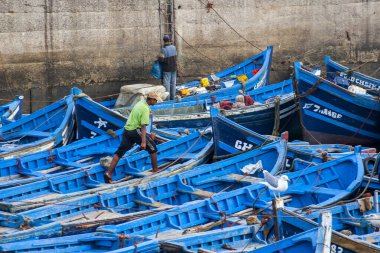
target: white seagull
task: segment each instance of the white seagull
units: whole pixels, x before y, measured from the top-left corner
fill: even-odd
[[[279,177],[274,176],[269,173],[269,172],[265,170],[263,171],[264,177],[264,178],[266,182],[259,182],[262,184],[266,185],[269,189],[273,191],[275,197],[277,200],[276,191],[279,195],[279,199],[280,197],[280,192],[283,192],[287,190],[288,188],[288,182],[290,181],[287,175],[282,175]]]
[[[373,213],[371,214],[362,216],[377,230],[380,229],[380,216],[377,214]]]

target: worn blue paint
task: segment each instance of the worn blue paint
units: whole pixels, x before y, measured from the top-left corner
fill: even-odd
[[[298,62],[294,63],[296,76],[297,92],[300,103],[300,108],[302,127],[304,139],[313,143],[317,141],[324,143],[336,143],[366,145],[371,146],[380,144],[380,98],[377,96],[355,94],[329,81],[316,76],[309,71]],[[312,89],[313,84],[315,88]]]
[[[176,128],[157,128],[154,124],[152,127],[152,131],[158,136],[163,139],[172,140],[174,140],[195,132],[197,130],[193,128],[186,128],[182,127]]]
[[[243,152],[271,142],[273,141],[265,136],[261,135],[242,126],[220,115],[218,110],[215,109],[211,110],[214,142],[214,152],[216,157]],[[318,163],[322,163],[322,158],[320,154],[316,152],[311,152],[298,147],[298,142],[293,144],[288,142],[287,152],[288,150],[286,164],[288,169],[295,166],[293,161],[301,159],[309,162]],[[287,138],[287,134],[285,131],[280,138]]]
[[[245,75],[248,77],[248,81],[245,84],[245,90],[248,91],[258,88],[262,87],[269,84],[269,76],[273,50],[272,46],[268,46],[267,49],[255,56],[241,63],[232,67],[216,73],[214,75],[222,80],[222,89],[218,90],[215,92],[210,92],[202,94],[198,94],[182,98],[182,102],[191,101],[198,101],[211,98],[211,96],[220,97],[232,94],[237,94],[238,90],[243,89],[243,87],[236,78],[230,78],[233,76]],[[199,87],[199,79],[182,85],[188,87]],[[226,87],[223,81],[228,81],[233,79],[234,83],[231,87]],[[166,104],[176,103],[176,100],[172,100],[161,103]],[[259,68],[261,69],[257,73],[253,75],[252,71]],[[206,77],[211,81],[211,76]]]
[[[336,78],[339,77],[343,78],[347,80],[348,84],[353,84],[366,89],[371,90],[380,91],[380,80],[370,76],[366,75],[354,70],[352,70],[349,68],[332,60],[330,56],[325,56],[324,60],[325,62],[327,77],[328,81],[337,82]]]
[[[246,252],[264,253],[279,252],[287,253],[308,252],[318,252],[315,251],[317,247],[317,243],[320,238],[318,238],[318,227],[292,236],[288,238],[281,240],[255,250],[251,250]]]
[[[41,174],[39,171],[50,169],[61,165],[64,169],[52,171],[50,174],[60,173],[63,170],[67,171],[70,167],[75,168],[82,167],[89,163],[93,163],[99,161],[99,156],[112,155],[120,143],[121,139],[122,130],[118,130],[125,125],[126,118],[104,107],[82,95],[78,97],[82,90],[73,87],[72,91],[75,97],[70,97],[71,100],[76,100],[70,102],[74,115],[70,114],[72,122],[62,134],[74,136],[73,125],[76,120],[78,135],[81,139],[66,146],[56,148],[48,151],[34,152],[33,154],[16,158],[4,160],[0,165],[0,179],[11,176],[5,180],[0,180],[0,189],[23,184],[39,180],[39,177],[49,175],[48,173]],[[105,132],[110,129],[114,130],[116,137],[113,138]],[[75,162],[84,158],[89,158],[84,162]],[[104,124],[97,124],[98,121],[104,121]],[[93,135],[90,129],[96,129]],[[31,178],[23,179],[26,176],[32,176]],[[42,111],[40,114],[43,119],[44,115]],[[26,117],[16,122],[23,121]],[[102,137],[96,136],[102,133]],[[97,138],[92,139],[95,135]],[[30,146],[34,146],[33,142]]]
[[[79,198],[23,212],[16,215],[6,216],[2,214],[0,223],[2,226],[17,227],[27,222],[29,226],[39,226],[50,223],[77,216],[83,213],[96,210],[95,204],[100,203],[102,209],[112,210],[118,213],[127,214],[151,209],[152,207],[146,206],[140,203],[153,203],[158,202],[174,206],[198,199],[197,195],[193,194],[198,189],[216,193],[227,187],[225,190],[230,191],[252,184],[252,182],[242,180],[240,181],[232,176],[234,174],[243,175],[241,168],[248,164],[256,163],[261,160],[266,168],[272,168],[271,173],[275,173],[281,170],[284,165],[284,158],[286,151],[286,141],[281,141],[269,145],[260,149],[210,165],[203,165],[191,170],[172,177],[160,178],[150,181],[135,180],[128,185],[124,186],[119,186],[116,191],[110,192],[101,192],[96,195],[92,194]],[[43,226],[30,232],[33,234],[38,233],[44,234],[40,231],[47,230]],[[254,176],[262,177],[262,172],[258,172]]]
[[[165,244],[176,246],[178,250],[177,252],[199,252],[199,250],[207,250],[213,252],[227,252],[232,250],[227,250],[223,247],[226,245],[235,250],[231,252],[249,252],[250,248],[258,245],[262,246],[268,244],[261,238],[261,231],[258,231],[257,227],[253,226],[240,225],[228,228],[213,230],[205,232],[188,235],[179,235],[177,239],[165,240],[159,241],[163,246],[163,252],[165,252]]]
[[[0,106],[0,113],[1,125],[5,125],[9,123],[13,122],[21,118],[22,114],[23,102],[24,97],[22,96],[17,96],[19,95],[15,96],[15,100],[13,101]]]
[[[208,182],[196,183],[195,178],[204,179],[198,175],[203,171],[212,170],[213,165],[205,165],[197,169],[173,177],[161,178],[145,184],[139,184],[139,187],[120,188],[112,193],[103,193],[92,197],[99,198],[96,203],[100,202],[102,206],[116,210],[120,208],[125,212],[132,211],[133,203],[130,197],[134,196],[143,201],[157,201],[170,204],[181,204],[181,200],[186,202],[178,207],[119,225],[101,227],[97,231],[119,234],[123,233],[132,236],[144,235],[148,236],[160,232],[172,229],[184,229],[221,219],[225,216],[250,208],[254,202],[255,207],[265,208],[269,207],[274,194],[262,184],[254,184],[231,190],[218,192],[210,198],[202,200],[195,200],[192,188],[195,190],[200,189],[210,190],[215,187],[215,181],[210,186]],[[348,196],[359,186],[363,176],[363,167],[359,155],[355,153],[346,157],[308,168],[308,170],[288,173],[291,182],[288,191],[281,195],[291,195],[290,201],[284,204],[289,207],[296,208],[314,205],[328,205]],[[64,227],[56,222],[32,230],[14,233],[0,238],[0,243],[4,243],[36,236],[43,237],[60,235]],[[129,193],[129,198],[123,197],[117,201],[109,199],[116,197],[124,191]],[[164,194],[163,190],[169,193],[176,189],[178,196],[173,199],[171,194]],[[174,189],[168,186],[170,181],[178,186]],[[85,201],[76,199],[85,207]],[[62,205],[68,208],[72,205]],[[38,209],[31,211],[36,213]],[[93,204],[89,203],[93,209]],[[139,193],[130,195],[134,192]],[[186,182],[188,185],[182,184]]]
[[[248,93],[255,102],[254,105],[224,111],[225,116],[233,121],[262,134],[272,134],[275,118],[275,105],[274,99],[277,95],[279,99],[279,108],[280,128],[284,128],[287,126],[297,110],[294,100],[293,88],[291,79],[279,83],[267,86],[248,92]],[[165,127],[204,127],[210,124],[209,110],[213,103],[209,98],[208,100],[185,102],[173,104],[158,104],[152,108],[155,115],[155,123]],[[226,96],[216,98],[216,102],[223,100],[228,100],[234,102],[236,97],[237,93]],[[193,110],[189,108],[198,108]]]
[[[270,204],[273,194],[261,184],[255,184],[235,190],[218,194],[209,199],[187,203],[170,211],[164,212],[134,221],[123,224],[112,226],[105,226],[98,229],[100,231],[118,233],[124,233],[134,235],[147,235],[155,233],[158,230],[163,231],[174,228],[182,229],[203,224],[218,217],[222,217],[251,207],[253,202],[256,207],[267,208]],[[291,195],[291,200],[284,205],[294,208],[316,205],[321,206],[333,203],[350,195],[359,186],[363,176],[363,167],[357,153],[346,157],[328,162],[321,165],[311,167],[307,170],[287,174],[291,181],[288,191],[285,192],[281,195]],[[347,173],[347,168],[349,168],[351,173]],[[214,213],[215,217],[209,215]]]
[[[0,128],[0,138],[1,142],[0,153],[0,159],[7,159],[34,152],[48,149],[60,145],[65,145],[70,142],[73,136],[74,118],[75,109],[74,104],[74,95],[70,94],[63,99],[56,102],[16,121],[5,125]]]
[[[98,188],[103,189],[104,185],[103,175],[106,170],[99,164],[85,165],[78,169],[54,174],[49,177],[43,176],[36,182],[4,189],[0,190],[0,198],[1,202],[0,209],[7,211],[18,210],[27,208],[30,204],[22,202],[25,201],[33,201],[33,199],[57,193],[62,195],[71,193],[71,197],[74,197],[73,193],[78,193],[75,195],[83,195],[85,190],[93,192]],[[158,164],[161,165],[174,161],[169,157],[178,157],[186,151],[191,154],[193,159],[197,157],[197,153],[202,151],[205,146],[209,143],[208,139],[197,132],[180,139],[158,145]],[[151,169],[151,164],[150,157],[147,151],[142,151],[123,157],[119,162],[112,176],[114,180],[118,180],[130,175],[137,177],[143,177],[143,172]],[[184,158],[179,160],[181,162],[192,160]]]
[[[43,151],[17,158],[5,160],[0,163],[0,178],[8,178],[0,182],[0,189],[2,189],[10,187],[17,183],[18,185],[39,180],[38,176],[48,176],[49,174],[42,173],[38,171],[52,169],[66,161],[67,165],[70,162],[74,163],[75,161],[92,156],[92,159],[86,159],[86,161],[82,163],[78,162],[74,167],[80,167],[84,166],[88,163],[99,160],[99,156],[112,155],[120,143],[122,130],[119,130],[115,132],[116,136],[114,139],[112,136],[108,135],[99,136],[92,139],[86,139],[72,143],[66,146],[56,148],[49,151]],[[55,171],[54,174],[59,172],[66,171],[71,167],[73,167],[73,164],[69,164],[72,166],[64,166],[64,169]],[[25,175],[34,177],[24,180],[22,180]]]
[[[360,211],[360,206],[357,200],[349,203],[345,204],[338,205],[331,208],[326,208],[326,210],[331,211],[333,219],[333,229],[337,231],[345,230],[349,230],[355,235],[368,235],[376,231],[364,217],[365,215],[374,214],[376,213],[375,206],[370,210],[364,212]],[[321,210],[313,210],[313,212],[309,214],[304,214],[304,217],[315,221],[318,219],[318,215],[320,215]],[[369,197],[369,199],[372,199],[372,203],[375,203],[375,197]],[[377,204],[380,200],[379,198]]]
[[[374,244],[369,243],[362,241],[356,240],[356,236],[346,236],[339,232],[342,231],[337,229],[340,227],[335,225],[337,224],[346,223],[345,227],[351,227],[351,229],[355,226],[361,226],[359,220],[352,219],[352,217],[346,216],[347,220],[343,219],[340,222],[336,219],[340,216],[333,213],[333,221],[332,232],[333,234],[330,246],[330,249],[335,252],[349,253],[360,252],[379,252],[380,250],[378,246]],[[278,209],[278,216],[284,218],[281,218],[281,226],[285,237],[289,237],[299,233],[305,231],[318,227],[318,217],[319,213],[315,212],[311,214],[306,214],[314,218],[312,219],[304,217],[305,212],[300,213],[302,214],[295,213],[286,209]],[[330,209],[334,212],[338,210],[336,206]],[[349,210],[353,205],[349,204]],[[352,214],[352,209],[348,211]]]
[[[0,248],[1,252],[13,252],[16,248],[21,251],[28,252],[31,250],[38,250],[58,253],[71,252],[109,252],[115,250],[119,250],[116,252],[131,253],[150,253],[159,252],[159,246],[157,240],[150,240],[140,237],[135,237],[122,239],[112,234],[102,233],[93,233],[81,235],[69,236],[62,238],[58,238],[39,240],[38,243],[32,241],[28,242],[28,241],[21,243],[10,243],[5,245],[1,245]],[[119,249],[121,244],[123,248]]]
[[[87,96],[80,96],[75,102],[76,111],[77,127],[77,139],[88,138],[92,138],[96,136],[106,134],[107,130],[111,130],[115,131],[123,127],[124,127],[127,118],[115,112],[100,104],[93,101]],[[76,96],[82,95],[81,90],[74,88],[75,94]]]

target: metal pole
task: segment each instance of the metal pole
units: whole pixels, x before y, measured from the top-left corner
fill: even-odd
[[[375,190],[374,195],[375,193],[375,208],[377,214],[379,212],[379,208],[378,197],[379,190]]]
[[[160,34],[159,38],[160,44],[160,48],[164,47],[163,46],[162,41],[162,17],[161,2],[162,1],[158,0],[158,4],[159,18],[159,30]]]

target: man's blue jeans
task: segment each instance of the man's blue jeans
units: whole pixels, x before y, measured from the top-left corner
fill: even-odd
[[[176,90],[176,71],[172,72],[163,72],[163,84],[166,90],[169,94],[169,99],[172,100],[175,98]]]

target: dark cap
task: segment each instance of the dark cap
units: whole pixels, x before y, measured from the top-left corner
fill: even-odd
[[[163,37],[163,41],[170,41],[170,36],[168,35],[164,35]]]

